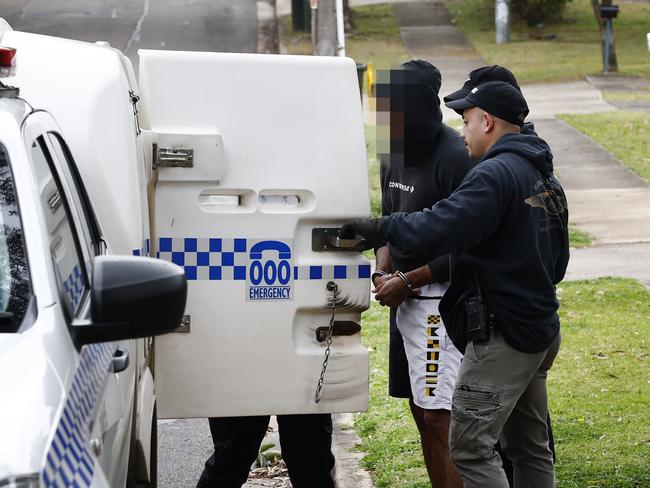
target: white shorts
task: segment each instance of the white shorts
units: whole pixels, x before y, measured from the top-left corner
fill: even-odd
[[[452,397],[459,371],[462,355],[456,348],[447,334],[438,309],[440,300],[448,285],[431,284],[422,287],[420,298],[408,298],[397,309],[397,326],[403,338],[408,365],[411,388],[414,403],[421,408],[451,410]]]

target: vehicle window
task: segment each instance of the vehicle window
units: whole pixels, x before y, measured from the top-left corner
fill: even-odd
[[[31,157],[39,191],[39,200],[42,207],[46,222],[50,250],[58,282],[60,295],[70,317],[75,317],[89,290],[89,283],[85,263],[79,258],[82,256],[81,247],[75,233],[75,228],[71,217],[70,208],[57,173],[53,169],[52,159],[41,136],[32,144]]]
[[[0,312],[4,314],[0,331],[5,331],[8,325],[12,329],[19,325],[26,313],[31,295],[31,285],[22,229],[13,178],[6,150],[0,144],[0,222],[1,226],[0,235]],[[11,316],[5,314],[13,314],[14,321],[8,320]]]
[[[54,132],[49,132],[48,137],[53,154],[53,156],[58,162],[57,168],[59,168],[61,173],[67,197],[72,204],[73,216],[78,229],[82,232],[84,239],[83,239],[87,254],[87,262],[91,263],[90,257],[97,255],[101,253],[101,239],[97,223],[86,191],[73,158],[67,146],[60,136]]]

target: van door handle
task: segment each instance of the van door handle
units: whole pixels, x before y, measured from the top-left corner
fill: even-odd
[[[114,373],[118,373],[123,371],[127,369],[129,365],[129,358],[128,351],[118,347],[113,354],[113,358],[111,364],[110,370]]]
[[[327,251],[332,252],[345,252],[356,251],[361,252],[364,248],[365,239],[361,236],[356,236],[352,239],[341,239],[338,234],[340,230],[337,228],[312,228],[312,251],[319,252]]]
[[[327,241],[329,245],[342,250],[355,250],[366,240],[361,236],[356,236],[352,239],[343,239],[337,236],[333,236],[329,235]]]

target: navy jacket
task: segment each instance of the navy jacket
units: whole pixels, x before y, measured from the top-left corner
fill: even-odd
[[[558,306],[554,285],[563,279],[569,257],[568,234],[568,214],[564,192],[553,175],[552,154],[547,144],[537,136],[529,134],[507,134],[497,141],[478,164],[467,175],[457,190],[448,198],[421,212],[393,214],[382,223],[382,232],[386,240],[403,251],[438,256],[452,252],[456,260],[451,283],[457,278],[465,280],[464,286],[470,289],[474,273],[478,273],[481,289],[489,312],[494,314],[505,339],[515,349],[526,352],[538,352],[548,347],[559,331]],[[459,349],[464,350],[464,344],[456,344]],[[452,338],[459,335],[449,331]]]

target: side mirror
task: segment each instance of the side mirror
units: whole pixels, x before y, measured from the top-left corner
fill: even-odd
[[[183,269],[171,263],[153,258],[122,256],[98,256],[94,260],[91,298],[91,323],[73,325],[72,329],[75,341],[79,345],[97,342],[105,342],[158,335],[172,331],[179,326],[184,312],[187,292],[187,283]]]

